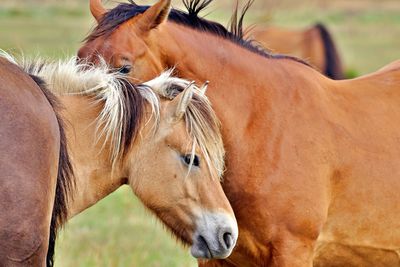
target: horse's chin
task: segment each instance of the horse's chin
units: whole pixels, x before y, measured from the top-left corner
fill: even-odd
[[[201,259],[212,259],[213,257],[213,255],[210,249],[205,241],[204,241],[199,244],[192,245],[191,250],[191,255],[196,258]]]
[[[171,215],[170,213],[161,211],[155,208],[149,207],[155,214],[165,227],[176,239],[182,246],[187,248],[192,246],[192,236],[193,230],[188,230],[194,228],[187,225],[179,224],[176,220],[176,216]]]

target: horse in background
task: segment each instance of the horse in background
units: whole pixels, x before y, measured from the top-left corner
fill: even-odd
[[[110,69],[105,65],[96,67],[82,62],[77,64],[75,57],[68,61],[43,62],[39,61],[30,63],[25,60],[21,66],[27,73],[40,77],[63,106],[62,115],[68,123],[65,133],[76,181],[76,185],[71,193],[73,197],[67,202],[67,219],[71,218],[94,204],[125,184],[129,185],[144,205],[152,211],[183,244],[191,246],[191,254],[197,258],[220,259],[229,256],[235,245],[238,234],[237,224],[231,207],[219,183],[224,170],[224,150],[218,121],[205,94],[205,88],[199,88],[185,80],[172,77],[169,71],[152,80],[140,85],[132,85],[118,70]],[[161,99],[153,90],[164,96]]]
[[[263,27],[259,26],[250,31],[250,37],[260,43],[261,45],[275,53],[286,54],[298,57],[306,61],[328,77],[336,80],[345,79],[342,62],[333,38],[326,26],[320,23],[317,23],[311,27],[297,30],[274,26]]]
[[[222,124],[222,133],[225,146],[227,171],[224,175],[223,188],[234,210],[240,233],[235,249],[227,259],[200,262],[200,266],[302,266],[332,266],[338,259],[342,265],[349,266],[362,248],[368,248],[369,258],[365,258],[362,266],[380,266],[380,259],[389,255],[384,262],[389,266],[399,266],[400,230],[400,152],[400,64],[397,62],[377,72],[356,79],[336,81],[323,75],[298,58],[269,53],[219,24],[199,17],[198,13],[212,1],[185,0],[187,12],[171,9],[171,0],[160,0],[152,6],[144,6],[133,3],[120,5],[107,11],[98,0],[91,0],[92,13],[99,23],[78,52],[79,57],[98,63],[98,56],[103,55],[106,62],[134,81],[148,79],[173,66],[180,77],[198,81],[211,81],[207,95]]]
[[[0,57],[0,152],[0,266],[52,266],[52,259],[46,257],[48,251],[53,251],[58,228],[63,224],[67,217],[66,204],[68,200],[69,191],[74,183],[72,170],[67,150],[63,123],[60,116],[60,105],[52,93],[46,89],[41,79],[24,71],[16,65],[10,57]]]

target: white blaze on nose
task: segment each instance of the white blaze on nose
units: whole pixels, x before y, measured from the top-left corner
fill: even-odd
[[[215,213],[207,212],[200,215],[196,223],[196,230],[193,236],[193,244],[191,248],[191,253],[193,257],[211,259],[222,259],[228,257],[231,253],[236,243],[238,236],[238,229],[236,220],[231,216],[224,213]]]

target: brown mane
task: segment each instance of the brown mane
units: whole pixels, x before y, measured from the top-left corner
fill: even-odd
[[[199,17],[199,13],[209,6],[214,0],[182,0],[187,12],[172,8],[169,15],[169,21],[195,29],[216,35],[232,42],[252,52],[267,58],[282,59],[291,59],[309,66],[307,63],[298,58],[286,55],[273,54],[252,40],[244,38],[242,27],[244,18],[253,1],[249,0],[243,9],[238,19],[238,5],[233,14],[230,27],[231,31],[227,30],[224,26],[216,22]],[[132,18],[145,12],[151,6],[138,5],[133,0],[129,0],[130,3],[122,3],[105,13],[95,28],[83,41],[89,42],[101,36],[109,35],[121,25]]]

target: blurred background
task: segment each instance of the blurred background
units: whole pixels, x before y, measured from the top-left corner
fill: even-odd
[[[63,267],[92,266],[148,266],[152,267],[163,266],[196,266],[196,261],[190,257],[188,250],[181,247],[151,214],[145,210],[128,188],[122,188],[90,209],[70,221],[62,232],[57,244],[56,259],[57,266]],[[307,27],[317,22],[322,22],[329,28],[338,47],[347,75],[358,76],[374,71],[395,60],[400,59],[400,0],[274,0],[256,0],[245,19],[246,25],[256,24],[282,26],[295,29]],[[25,0],[21,1],[9,0],[0,0],[0,48],[12,53],[28,56],[47,56],[53,58],[68,57],[75,54],[85,36],[95,24],[90,14],[87,0]],[[203,14],[209,19],[216,20],[227,26],[234,5],[234,0],[216,0]],[[181,0],[174,0],[174,7],[181,7]],[[108,1],[106,5],[110,7],[115,6],[116,2]],[[138,3],[153,4],[153,1],[137,1]]]

